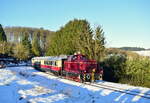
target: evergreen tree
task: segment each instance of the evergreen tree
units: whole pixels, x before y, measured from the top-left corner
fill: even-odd
[[[26,48],[25,47],[23,44],[19,43],[15,45],[13,49],[13,53],[14,55],[13,56],[20,60],[27,60],[29,57],[30,53],[28,49]]]
[[[80,34],[76,36],[75,41],[76,46],[77,50],[78,51],[79,51],[84,54],[88,56],[89,59],[93,59],[94,55],[93,54],[93,37],[92,32],[93,34],[92,28],[91,30],[90,25],[85,19],[84,24],[84,25],[81,29],[83,30],[79,33]]]
[[[88,56],[90,59],[94,59],[98,61],[102,61],[103,57],[104,59],[105,43],[105,39],[103,29],[99,26],[96,28],[95,33],[90,27],[90,25],[87,21],[85,26],[84,24],[84,27],[82,29],[82,33],[80,33],[76,39],[76,42],[77,46],[76,46],[80,52],[81,51],[84,54]]]
[[[101,61],[104,57],[105,52],[104,54],[105,50],[105,39],[103,29],[99,26],[97,27],[96,28],[94,36],[94,45],[93,43],[94,47],[93,54],[94,52],[93,56],[94,54],[94,59],[98,60],[96,61]]]
[[[86,33],[86,32],[85,30],[84,32],[84,27],[86,31],[86,27],[88,29],[89,29],[88,26],[89,26],[87,21],[85,20],[78,20],[76,19],[72,21],[69,21],[66,25],[56,32],[54,36],[53,36],[51,40],[51,44],[50,44],[48,49],[47,50],[47,55],[53,55],[68,54],[73,54],[78,51],[79,51],[79,48],[81,47],[78,47],[77,42],[78,40],[79,42],[78,38],[80,38],[80,35]]]
[[[22,40],[22,46],[23,44],[26,48],[31,49],[31,44],[29,40],[29,36],[27,32],[25,32],[25,33]]]
[[[40,41],[37,34],[35,35],[34,36],[32,42],[32,51],[35,56],[40,56],[41,52],[40,43]]]
[[[1,23],[0,25],[0,41],[7,41],[7,38],[3,29]]]
[[[22,39],[21,43],[24,47],[29,53],[28,58],[30,58],[32,54],[31,48],[31,44],[29,38],[29,36],[27,32],[26,31]]]
[[[76,19],[72,21],[69,21],[66,25],[56,32],[52,39],[51,38],[51,43],[47,51],[47,55],[52,55],[69,54],[73,54],[78,51],[79,51],[87,56],[91,59],[95,59],[99,61],[100,61],[101,57],[101,54],[105,53],[104,52],[104,45],[105,43],[104,34],[103,30],[99,27],[97,27],[96,32],[96,33],[92,30],[88,21],[84,20],[78,20]],[[103,53],[101,53],[102,51]]]
[[[12,55],[12,50],[13,44],[5,41],[0,41],[0,55],[1,53],[4,54]]]

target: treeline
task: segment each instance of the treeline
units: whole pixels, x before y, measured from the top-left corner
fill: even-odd
[[[24,35],[28,35],[28,39],[32,44],[32,40],[33,42],[36,38],[37,39],[39,40],[39,44],[41,48],[44,53],[41,54],[44,54],[45,52],[45,48],[46,50],[47,43],[49,40],[49,39],[54,32],[47,30],[42,29],[44,28],[38,28],[40,29],[36,28],[22,27],[7,27],[5,28],[4,29],[5,33],[7,37],[8,42],[20,43],[24,36]]]
[[[40,56],[45,55],[46,51],[46,49],[48,46],[47,44],[49,43],[50,39],[54,32],[47,30],[42,29],[44,28],[37,29],[39,28],[35,28],[19,27],[7,27],[3,29],[1,25],[1,32],[3,32],[3,36],[4,35],[6,36],[6,40],[0,40],[0,54],[4,54],[15,57],[16,58],[19,60],[27,60],[33,57],[34,56]],[[1,35],[0,39],[4,38]]]
[[[147,49],[139,47],[120,47],[122,48],[118,48],[122,50],[133,51],[138,51],[147,50]]]

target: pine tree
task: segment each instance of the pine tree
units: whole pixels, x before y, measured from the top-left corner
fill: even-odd
[[[27,32],[26,31],[22,39],[21,43],[24,47],[29,53],[28,58],[30,58],[32,54],[31,47],[31,43],[29,39],[29,36]]]
[[[98,60],[96,61],[100,61],[104,58],[105,46],[105,42],[106,44],[103,30],[99,25],[98,28],[97,26],[95,31],[94,38],[94,44],[93,45],[94,47],[93,54],[94,52],[93,56],[94,54],[94,59]]]
[[[0,41],[7,41],[7,38],[3,29],[1,23],[0,25]]]
[[[29,36],[27,32],[25,32],[24,37],[23,35],[22,43],[26,48],[31,49],[31,44],[29,40]]]
[[[26,48],[25,47],[23,44],[19,43],[15,45],[13,49],[13,56],[20,60],[27,60],[29,57],[30,53],[28,49]]]
[[[81,27],[82,30],[79,35],[78,34],[75,40],[75,44],[76,44],[77,51],[79,51],[83,54],[87,55],[89,59],[93,59],[93,49],[92,51],[93,47],[93,43],[92,45],[93,41],[93,35],[92,34],[93,32],[91,28],[89,23],[85,20],[84,19],[83,25],[82,29]]]
[[[32,42],[32,51],[35,56],[40,56],[41,52],[40,43],[40,41],[37,34],[34,34],[34,36]]]
[[[80,48],[79,46],[78,48],[77,41],[80,41],[76,38],[79,38],[81,34],[87,33],[89,33],[85,31],[89,29],[88,25],[89,26],[87,21],[85,20],[80,20],[74,19],[73,21],[69,21],[66,25],[56,32],[54,36],[52,37],[51,42],[47,50],[47,55],[53,55],[68,54],[73,54],[78,51],[79,51],[79,47]]]
[[[13,44],[8,42],[2,41],[0,41],[0,55],[1,53],[4,54],[12,55],[12,50]]]
[[[104,52],[105,46],[104,48],[105,41],[104,34],[103,30],[99,27],[98,26],[95,33],[91,28],[89,22],[85,20],[78,20],[76,19],[72,21],[69,21],[66,25],[56,32],[54,36],[52,37],[51,42],[49,46],[47,51],[47,55],[52,55],[69,54],[74,54],[74,53],[79,51],[83,54],[85,55],[90,59],[97,59],[95,60],[100,61],[101,59],[101,57]]]

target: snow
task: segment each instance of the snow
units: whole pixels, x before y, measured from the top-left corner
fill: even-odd
[[[149,103],[150,101],[149,99],[143,98],[139,96],[135,96],[111,90],[95,87],[81,83],[76,82],[68,80],[54,76],[41,72],[35,70],[31,67],[24,66],[20,67],[8,67],[4,69],[0,69],[0,103]],[[150,95],[150,88],[136,87],[123,84],[112,83],[104,81],[97,81],[97,85],[98,84],[113,86],[127,90],[134,91],[138,92],[139,94],[142,93],[149,93]]]
[[[132,51],[138,53],[140,55],[145,56],[149,56],[150,58],[150,50],[147,50],[143,51]]]
[[[67,59],[67,56],[65,55],[62,55],[58,56],[51,56],[39,57],[35,57],[31,59],[35,60],[33,59],[38,60],[47,60],[54,61],[58,60]]]

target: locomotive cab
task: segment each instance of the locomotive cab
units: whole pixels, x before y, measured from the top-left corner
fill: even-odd
[[[102,77],[101,76],[100,74],[101,74],[100,70],[97,65],[97,62],[95,60],[91,60],[87,59],[84,55],[80,54],[75,54],[77,55],[72,55],[68,57],[67,61],[64,62],[64,69],[68,77],[69,76],[77,77],[82,81],[93,81],[100,78],[98,77]]]

